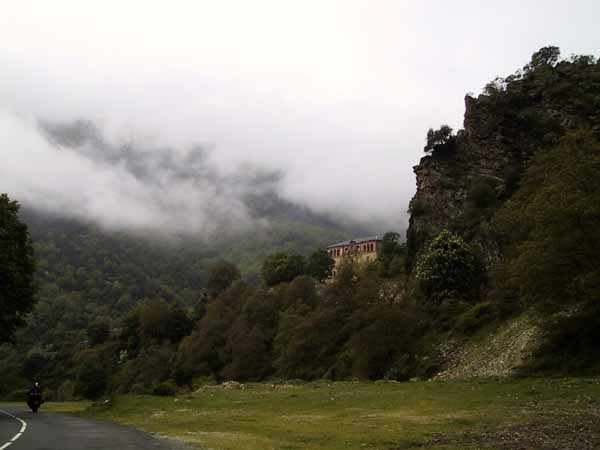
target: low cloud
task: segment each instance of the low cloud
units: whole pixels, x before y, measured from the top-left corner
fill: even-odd
[[[534,51],[545,45],[559,45],[564,53],[595,53],[600,46],[596,23],[600,8],[596,0],[557,2],[549,9],[547,1],[508,0],[501,4],[468,0],[411,2],[354,0],[283,2],[276,0],[237,1],[149,2],[143,0],[90,2],[20,0],[3,5],[0,24],[0,191],[47,211],[95,221],[106,227],[210,235],[267,227],[270,214],[260,212],[281,201],[346,222],[359,221],[377,232],[405,227],[407,205],[416,188],[412,168],[422,155],[426,129],[446,123],[458,130],[462,121],[464,95],[524,65]]]
[[[93,221],[106,228],[190,235],[207,238],[217,234],[231,234],[269,225],[266,219],[255,214],[245,202],[246,195],[260,195],[277,190],[280,177],[277,173],[265,171],[247,164],[228,174],[222,174],[210,160],[208,152],[199,146],[182,150],[140,142],[110,142],[93,123],[81,120],[69,123],[42,122],[2,113],[0,117],[0,141],[12,143],[10,151],[5,153],[0,168],[0,177],[3,181],[3,188],[25,204],[58,215]]]

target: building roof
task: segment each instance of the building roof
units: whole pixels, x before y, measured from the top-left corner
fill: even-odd
[[[330,245],[326,248],[331,248],[349,245],[352,244],[356,244],[373,241],[381,241],[382,239],[381,237],[377,236],[369,236],[371,237],[366,237],[353,239],[340,242]]]

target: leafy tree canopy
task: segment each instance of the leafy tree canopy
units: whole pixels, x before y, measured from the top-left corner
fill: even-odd
[[[430,244],[423,256],[417,265],[416,274],[417,279],[432,298],[441,298],[458,292],[463,293],[467,292],[476,286],[479,273],[477,261],[470,247],[461,237],[444,229]]]
[[[531,69],[534,69],[540,66],[545,65],[549,65],[554,66],[559,61],[560,55],[560,51],[559,47],[555,46],[547,46],[543,47],[532,55],[531,61],[528,67]]]
[[[140,307],[139,315],[138,334],[143,340],[161,342],[165,340],[174,343],[179,342],[182,338],[190,333],[193,325],[191,321],[182,308],[175,304],[169,304],[163,300],[159,299],[147,301]]]
[[[427,141],[426,145],[424,148],[424,152],[431,152],[442,145],[450,143],[452,139],[452,128],[447,125],[441,125],[438,130],[434,130],[431,128],[428,130],[426,139]]]
[[[19,204],[15,201],[11,201],[7,194],[0,194],[0,343],[11,340],[17,327],[23,324],[23,316],[30,311],[34,304],[34,278],[35,265],[32,242],[26,225],[18,218]]]
[[[220,260],[213,264],[209,268],[209,275],[207,283],[208,290],[214,295],[222,292],[228,288],[233,282],[240,279],[241,275],[238,267],[234,264],[224,260]]]
[[[335,264],[335,262],[325,249],[317,249],[309,256],[307,264],[307,274],[319,281],[322,281],[330,277]]]
[[[304,274],[305,270],[305,262],[303,256],[296,254],[290,254],[283,252],[279,252],[269,256],[264,260],[262,268],[262,276],[264,281],[267,286],[273,286],[285,282],[289,282],[298,276]]]
[[[385,278],[392,278],[401,274],[404,270],[406,250],[406,244],[400,242],[400,233],[390,231],[384,234],[382,241],[381,252],[379,258],[381,265],[380,275]]]
[[[600,144],[592,132],[585,129],[566,136],[556,148],[546,152],[540,152],[534,156],[521,182],[521,187],[510,201],[497,214],[495,224],[505,241],[507,254],[507,283],[517,289],[523,299],[530,304],[545,305],[558,310],[566,304],[600,304],[600,198]]]

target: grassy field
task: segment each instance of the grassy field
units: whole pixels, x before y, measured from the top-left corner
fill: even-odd
[[[442,381],[399,383],[355,383],[259,384],[207,386],[189,395],[175,397],[126,396],[113,399],[111,403],[92,406],[85,414],[138,427],[144,430],[182,439],[203,449],[226,450],[316,449],[325,450],[380,449],[384,450],[417,449],[575,449],[580,450],[600,448],[600,379],[510,379],[500,380],[482,379],[466,381]]]

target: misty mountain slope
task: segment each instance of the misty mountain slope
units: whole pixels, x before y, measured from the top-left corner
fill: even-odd
[[[175,149],[150,150],[134,145],[116,146],[107,143],[92,123],[80,121],[62,126],[42,124],[57,157],[71,154],[75,170],[91,164],[95,171],[113,173],[116,177],[84,179],[76,177],[77,186],[66,196],[59,190],[23,199],[21,213],[32,235],[38,266],[36,277],[39,300],[26,326],[18,332],[16,347],[0,346],[1,378],[0,392],[5,395],[27,383],[23,381],[42,372],[48,383],[59,386],[65,375],[65,365],[77,365],[74,356],[88,347],[98,323],[118,327],[119,320],[147,300],[161,300],[184,306],[190,313],[200,307],[209,268],[216,260],[226,259],[238,265],[244,278],[253,284],[259,281],[262,261],[268,254],[278,251],[291,251],[305,254],[336,241],[371,231],[313,211],[284,199],[277,192],[279,175],[250,167],[225,175],[212,166],[200,149],[180,153]],[[215,202],[223,202],[218,209],[211,208]]]
[[[86,299],[111,305],[156,296],[191,301],[204,284],[207,266],[215,259],[225,258],[238,264],[244,275],[252,279],[257,277],[262,259],[270,253],[279,250],[307,253],[318,247],[371,230],[290,202],[278,194],[282,173],[244,164],[227,172],[213,163],[204,148],[198,146],[185,150],[159,146],[143,141],[111,141],[92,121],[78,120],[73,122],[59,123],[40,121],[38,125],[41,134],[57,155],[69,155],[79,163],[89,164],[98,172],[109,172],[112,177],[94,179],[80,187],[80,197],[70,192],[53,202],[38,197],[25,203],[27,220],[31,227],[41,265],[40,277],[44,283],[57,283],[63,289],[85,291]]]
[[[246,278],[257,280],[263,258],[274,251],[292,251],[304,254],[362,230],[345,228],[317,215],[294,210],[292,205],[279,202],[277,215],[269,216],[269,226],[235,236],[222,237],[209,241],[191,236],[172,237],[168,240],[162,236],[140,235],[130,232],[104,230],[93,224],[49,215],[30,209],[25,210],[23,215],[31,231],[39,264],[37,274],[42,290],[49,286],[55,286],[62,291],[80,293],[85,301],[125,310],[144,298],[160,297],[169,300],[178,300],[190,305],[198,298],[206,282],[207,270],[211,263],[218,259],[227,259],[237,264]],[[286,217],[285,207],[289,210],[291,218]]]
[[[25,210],[24,216],[33,238],[38,265],[37,277],[43,294],[45,290],[55,287],[61,292],[78,292],[83,301],[115,307],[120,310],[127,310],[137,301],[147,297],[161,296],[168,300],[177,299],[191,301],[193,296],[186,298],[185,292],[200,292],[203,280],[203,272],[200,262],[202,256],[198,250],[138,237],[122,232],[106,232],[91,224],[85,224],[72,219],[58,218],[32,210]]]
[[[265,256],[276,251],[295,251],[306,254],[317,248],[367,230],[349,228],[287,202],[271,198],[270,207],[261,214],[269,219],[269,226],[234,236],[222,236],[210,241],[190,236],[143,235],[129,231],[106,230],[92,223],[58,216],[25,207],[21,211],[32,235],[38,264],[37,277],[39,300],[26,327],[19,329],[15,348],[8,345],[0,346],[0,395],[6,395],[27,385],[26,379],[42,373],[46,383],[58,387],[64,380],[77,375],[65,373],[64,363],[77,365],[74,356],[88,347],[96,323],[108,323],[118,327],[122,318],[147,299],[163,299],[170,303],[177,302],[192,311],[199,307],[206,281],[208,267],[216,260],[224,258],[238,265],[242,271],[242,276],[250,282],[258,282],[260,275],[260,266]],[[66,393],[56,392],[68,398],[72,394],[70,381],[65,384]]]

